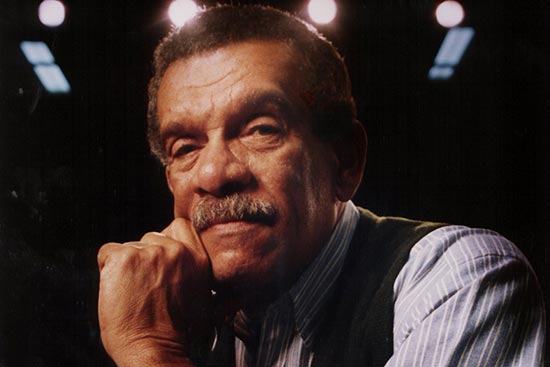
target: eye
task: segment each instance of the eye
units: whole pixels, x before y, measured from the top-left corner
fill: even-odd
[[[180,139],[175,141],[172,145],[170,149],[170,158],[173,159],[181,158],[185,158],[189,156],[198,149],[197,145],[187,139]]]
[[[267,124],[264,124],[260,125],[256,125],[254,126],[249,130],[249,134],[254,135],[252,134],[257,134],[263,136],[265,136],[277,134],[281,133],[281,129],[277,126],[275,126]]]
[[[266,149],[274,147],[281,143],[283,138],[285,135],[285,130],[283,125],[276,119],[269,116],[262,116],[253,119],[244,129],[241,136],[241,141],[252,149]]]
[[[186,155],[192,152],[197,149],[197,147],[192,145],[184,145],[174,150],[173,148],[172,158],[173,157],[175,158]]]

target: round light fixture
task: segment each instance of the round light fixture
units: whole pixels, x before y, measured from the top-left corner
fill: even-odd
[[[168,15],[172,22],[175,26],[180,27],[188,21],[195,16],[199,9],[193,1],[189,0],[174,0],[170,5],[168,11]]]
[[[457,26],[463,21],[464,17],[464,10],[462,6],[459,2],[451,0],[442,2],[437,8],[436,11],[436,18],[439,24],[447,28],[451,28]]]
[[[65,8],[62,2],[57,0],[44,0],[39,6],[38,11],[38,15],[41,22],[45,25],[49,27],[56,27],[60,25],[64,22],[65,16]]]
[[[337,10],[336,4],[334,0],[311,0],[308,5],[308,9],[309,15],[314,22],[320,24],[327,24],[333,21],[336,16]]]

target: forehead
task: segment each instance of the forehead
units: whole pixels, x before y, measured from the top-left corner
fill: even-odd
[[[199,107],[195,102],[210,98],[211,105],[218,99],[225,97],[234,97],[240,94],[257,91],[263,89],[278,89],[285,94],[292,94],[298,89],[301,59],[300,55],[292,47],[283,42],[263,41],[248,41],[229,45],[182,59],[178,59],[169,66],[161,80],[158,93],[158,109],[159,117],[179,105],[181,109],[192,102],[195,109]],[[213,106],[202,106],[207,109]]]

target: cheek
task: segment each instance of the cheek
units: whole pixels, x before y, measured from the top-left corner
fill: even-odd
[[[170,182],[173,195],[174,205],[174,215],[177,219],[179,217],[186,218],[190,217],[189,209],[192,203],[193,196],[190,189],[190,180],[188,175],[179,174],[175,174],[170,176]]]
[[[311,157],[307,156],[302,149],[297,148],[271,158],[259,160],[256,167],[258,167],[256,176],[259,182],[260,188],[268,192],[281,211],[281,218],[289,218],[293,223],[300,222],[304,223],[315,209],[317,203],[320,198],[317,182],[318,173],[315,170]]]

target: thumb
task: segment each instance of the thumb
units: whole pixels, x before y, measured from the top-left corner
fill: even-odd
[[[191,249],[200,257],[204,259],[208,262],[208,268],[210,280],[210,285],[212,288],[213,280],[213,273],[211,260],[206,249],[195,230],[192,224],[189,220],[182,218],[176,218],[161,232],[166,236],[176,241],[184,244]]]
[[[181,242],[191,246],[196,250],[202,252],[206,252],[199,238],[190,221],[183,218],[175,218],[161,233],[179,242]]]

